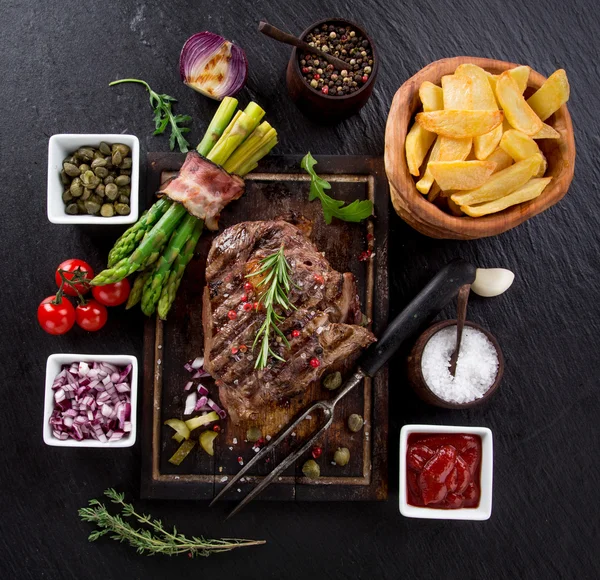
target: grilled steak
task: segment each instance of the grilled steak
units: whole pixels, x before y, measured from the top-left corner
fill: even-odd
[[[208,256],[203,304],[203,321],[205,341],[205,368],[217,381],[221,401],[235,422],[251,419],[258,410],[271,403],[282,403],[303,392],[328,369],[354,355],[375,340],[370,331],[358,324],[362,318],[353,274],[336,272],[301,229],[285,221],[256,221],[241,223],[227,229],[214,240]],[[287,349],[283,343],[272,343],[284,359],[284,363],[271,359],[267,367],[256,371],[252,345],[257,331],[265,317],[260,308],[244,309],[244,298],[252,304],[260,298],[255,289],[244,289],[247,274],[256,270],[259,260],[277,251],[283,243],[286,258],[291,266],[291,278],[294,284],[289,300],[297,309],[286,313],[280,328],[289,339],[291,348]],[[310,362],[315,357],[321,364],[315,369]],[[294,330],[299,330],[299,336],[291,337]]]

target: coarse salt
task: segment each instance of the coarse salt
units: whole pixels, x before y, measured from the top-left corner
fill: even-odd
[[[482,397],[489,389],[495,381],[499,364],[497,351],[485,334],[478,330],[468,326],[464,327],[459,354],[454,378],[450,372],[450,359],[456,344],[456,325],[442,329],[432,336],[425,346],[422,356],[421,367],[424,380],[433,393],[445,401],[459,404],[471,402]]]

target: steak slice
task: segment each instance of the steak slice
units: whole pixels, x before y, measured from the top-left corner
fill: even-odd
[[[375,340],[371,332],[358,324],[362,318],[353,274],[337,272],[299,228],[283,220],[244,222],[228,228],[214,240],[207,259],[206,280],[203,301],[203,322],[205,342],[204,367],[217,381],[221,401],[235,423],[251,419],[262,408],[271,404],[283,404],[289,399],[302,393],[328,369],[345,361]],[[292,290],[289,299],[296,309],[284,314],[286,320],[279,326],[287,337],[296,329],[301,335],[290,339],[290,350],[281,342],[273,342],[274,349],[286,360],[281,362],[274,359],[261,371],[256,370],[252,344],[265,316],[260,308],[244,309],[243,294],[251,304],[260,300],[255,289],[245,290],[243,285],[250,280],[246,276],[256,270],[260,260],[278,250],[282,244],[291,269]],[[316,369],[311,366],[310,361],[314,356],[321,363]],[[229,315],[232,310],[236,315],[232,321]]]

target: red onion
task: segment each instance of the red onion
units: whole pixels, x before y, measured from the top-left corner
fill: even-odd
[[[196,392],[192,392],[187,396],[185,404],[184,415],[189,415],[193,413],[194,412],[197,401],[197,394]]]
[[[108,363],[93,363],[92,368],[85,361],[64,367],[54,380],[53,384],[55,407],[49,421],[55,438],[65,440],[70,437],[78,441],[86,439],[95,439],[103,442],[118,441],[132,430],[131,417],[131,407],[129,395],[131,388],[129,376],[131,372],[131,364],[122,369]]]
[[[208,406],[218,414],[221,419],[224,419],[227,415],[225,411],[219,407],[219,405],[209,398],[207,401]]]
[[[180,57],[180,74],[184,83],[204,95],[217,100],[221,100],[227,96],[233,96],[244,86],[247,75],[247,59],[243,50],[224,38],[211,32],[206,31],[195,34],[187,40],[182,49]]]

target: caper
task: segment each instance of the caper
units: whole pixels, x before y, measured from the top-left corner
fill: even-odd
[[[131,194],[131,187],[129,186],[121,186],[123,187],[119,187],[119,194],[122,195],[130,196]]]
[[[83,185],[80,178],[79,177],[75,177],[72,182],[70,186],[70,191],[72,196],[75,197],[80,197],[83,193]]]
[[[104,156],[101,151],[98,150],[100,149],[94,149],[94,160],[99,159],[104,159]]]
[[[129,184],[131,180],[129,176],[125,175],[119,175],[119,176],[115,178],[115,182],[114,183],[118,186],[124,186]]]
[[[96,187],[95,191],[97,195],[101,197],[101,198],[105,196],[105,185],[102,183],[101,183]]]
[[[249,427],[246,433],[246,438],[248,441],[253,443],[257,441],[262,437],[262,433],[261,429],[255,426]]]
[[[110,145],[109,145],[105,142],[101,142],[99,145],[99,151],[106,156],[107,155],[111,155],[111,150]]]
[[[114,168],[113,167],[112,160],[112,155],[110,155],[105,157],[106,163],[107,161],[106,167],[110,169]]]
[[[130,211],[130,207],[128,204],[120,203],[114,203],[114,208],[119,215],[129,215]]]
[[[71,203],[66,206],[66,213],[72,215],[76,215],[79,213],[79,209],[77,203]]]
[[[86,185],[87,186],[93,189],[99,185],[101,181],[102,180],[91,171],[87,171],[84,175],[84,179],[82,179]]]
[[[93,215],[97,214],[100,210],[101,209],[99,204],[91,200],[87,200],[89,201],[85,201],[85,205],[86,211],[89,215]],[[103,205],[102,208],[104,207]]]
[[[78,213],[83,214],[85,214],[86,213],[85,202],[84,202],[80,199],[78,199],[76,203],[78,208]]]
[[[130,157],[125,157],[119,167],[121,168],[119,169],[131,169],[132,165],[132,158]]]
[[[109,173],[107,168],[105,167],[98,167],[94,169],[94,171],[95,175],[99,178],[103,179],[107,177]]]
[[[113,155],[116,151],[120,152],[122,157],[126,157],[130,153],[130,149],[127,145],[119,143],[117,143],[112,145],[112,151]]]
[[[129,204],[130,199],[129,196],[123,194],[119,194],[117,201],[120,203]]]
[[[323,380],[323,387],[329,390],[336,390],[341,386],[342,382],[342,376],[340,372],[332,373],[326,376]]]
[[[65,163],[69,163],[78,166],[80,162],[74,155],[70,155],[63,160],[63,164]]]
[[[101,205],[106,202],[104,202],[103,198],[95,193],[91,195],[90,200],[100,205]]]
[[[82,193],[81,199],[84,201],[88,200],[91,197],[93,190],[94,189],[84,188],[83,195]]]
[[[110,175],[106,176],[103,181],[105,185],[107,185],[113,183],[114,183],[114,177]]]
[[[130,169],[120,169],[120,174],[122,175],[126,175],[131,176],[132,172],[132,170]]]
[[[307,478],[314,479],[318,478],[320,475],[320,469],[319,465],[312,459],[305,462],[302,468],[302,472]]]
[[[61,170],[60,175],[61,183],[64,185],[70,185],[71,181],[71,180],[64,170],[65,169]]]
[[[98,167],[105,167],[107,163],[104,157],[100,156],[102,157],[96,158],[94,159],[91,164],[91,169],[94,169]]]
[[[62,195],[63,202],[67,203],[71,201],[73,198],[73,196],[71,194],[69,189],[68,189],[64,191]]]
[[[119,175],[114,169],[109,171],[109,175],[113,177],[114,178],[115,178]]]
[[[87,161],[91,161],[94,157],[94,149],[89,147],[80,147],[75,154],[79,158]]]
[[[114,201],[117,197],[119,193],[117,184],[112,183],[105,185],[105,195],[109,200]]]
[[[351,414],[348,419],[348,426],[349,430],[355,433],[361,430],[363,426],[364,422],[363,417],[358,414]]]
[[[113,150],[112,157],[112,164],[116,166],[120,165],[122,163],[123,157],[122,153],[118,150]],[[114,145],[113,148],[114,149]]]
[[[66,175],[73,177],[78,177],[81,173],[81,169],[75,165],[70,163],[65,162],[64,164],[63,162],[63,170]]]
[[[336,465],[343,466],[347,465],[350,460],[350,452],[348,448],[344,447],[337,449],[334,455],[334,461]]]
[[[79,169],[81,174],[85,173],[87,171],[91,170],[91,166],[89,164],[83,163],[79,165]]]
[[[104,203],[106,204],[103,204],[100,210],[101,215],[104,217],[111,217],[113,216],[115,212],[114,208],[112,204]]]

